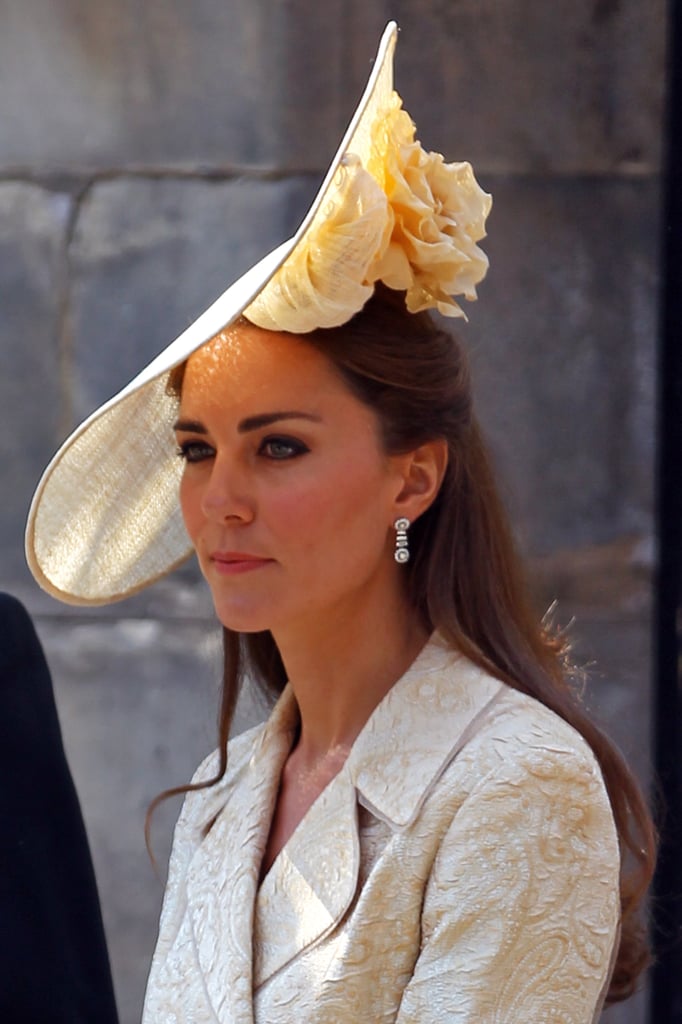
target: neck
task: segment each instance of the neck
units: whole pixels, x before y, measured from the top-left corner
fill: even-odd
[[[300,711],[301,729],[297,752],[299,759],[313,764],[330,757],[343,759],[376,706],[412,663],[429,637],[404,598],[401,594],[391,607],[372,602],[344,615],[337,610],[325,620],[306,624],[306,629],[275,636]]]

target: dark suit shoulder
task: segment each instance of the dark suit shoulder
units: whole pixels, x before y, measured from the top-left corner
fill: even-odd
[[[17,670],[20,666],[25,669],[28,663],[34,667],[39,664],[40,671],[44,671],[44,656],[31,617],[19,600],[6,593],[0,593],[0,677]]]

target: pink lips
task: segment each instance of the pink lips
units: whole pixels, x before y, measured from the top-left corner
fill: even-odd
[[[212,554],[210,558],[217,572],[224,575],[232,575],[246,573],[269,564],[274,560],[242,552],[225,552],[219,551]]]

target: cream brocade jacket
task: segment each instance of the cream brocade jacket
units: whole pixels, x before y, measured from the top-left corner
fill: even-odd
[[[258,878],[282,768],[296,731],[297,709],[291,690],[285,690],[267,723],[230,742],[227,776],[212,788],[187,795],[176,829],[158,941],[147,989],[143,1024],[550,1024],[588,1024],[599,1016],[619,926],[619,851],[611,811],[599,768],[582,738],[562,720],[534,700],[500,683],[445,647],[436,636],[378,706],[353,745],[345,765],[312,806],[258,888]],[[195,778],[210,778],[217,762],[214,754]],[[215,816],[215,822],[204,839],[203,829]]]

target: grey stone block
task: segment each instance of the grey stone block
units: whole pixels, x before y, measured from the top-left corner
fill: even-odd
[[[161,806],[153,821],[152,839],[161,877],[156,876],[146,853],[143,833],[146,810],[152,798],[168,787],[188,782],[201,760],[215,747],[217,703],[220,664],[218,630],[213,623],[125,619],[108,621],[75,612],[70,619],[40,619],[37,624],[52,671],[67,755],[80,798],[96,870],[122,1024],[139,1022],[146,977],[155,942],[172,829],[181,802],[176,798]],[[264,712],[247,699],[241,706],[236,731],[253,724]]]
[[[94,5],[84,0],[14,1],[0,42],[0,120],[11,128],[2,137],[2,166],[77,167],[92,169],[126,166],[275,165],[281,147],[294,165],[315,166],[326,161],[327,121],[336,112],[343,53],[342,6],[337,0],[318,7],[307,3],[255,5],[245,0],[200,0],[189,6],[181,0],[164,0],[140,5],[106,0]]]
[[[36,482],[55,445],[60,415],[60,371],[58,327],[59,306],[64,285],[63,249],[69,212],[69,198],[31,185],[0,183],[0,358],[0,468],[2,483],[2,500],[0,504],[0,586],[11,589],[26,576],[23,554],[23,532],[26,513]]]
[[[73,336],[73,408],[76,421],[125,384],[155,355],[186,328],[238,276],[296,229],[314,193],[314,183],[304,176],[280,182],[240,181],[221,183],[186,180],[123,179],[95,186],[84,200],[77,223],[72,252],[73,287],[70,319]]]
[[[478,304],[466,306],[471,322],[461,330],[472,359],[479,414],[504,480],[506,496],[526,550],[534,554],[610,541],[624,534],[647,535],[652,531],[657,310],[658,182],[589,179],[519,180],[489,179],[487,183],[495,195],[489,238],[484,244],[492,259],[489,279],[480,287]]]
[[[135,166],[324,168],[359,98],[383,23],[396,16],[403,29],[398,58],[398,85],[428,147],[497,170],[601,171],[616,167],[649,166],[658,162],[665,37],[665,0],[557,0],[553,3],[430,0],[418,3],[305,2],[253,4],[246,0],[200,0],[189,5],[180,0],[159,0],[141,5],[110,0],[10,0],[5,6],[0,44],[0,167],[95,170]]]
[[[417,4],[402,0],[385,5],[403,28],[398,63],[398,86],[427,146],[445,153],[449,159],[467,159],[485,170],[521,173],[601,173],[618,168],[657,166],[660,156],[660,122],[664,84],[666,13],[664,0],[642,4],[634,0],[560,0],[549,3],[521,2],[517,0],[434,0]]]

